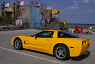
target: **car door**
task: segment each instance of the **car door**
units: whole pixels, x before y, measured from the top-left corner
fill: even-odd
[[[44,31],[42,32],[41,32],[33,36],[29,39],[29,46],[34,49],[40,51],[45,51],[49,50],[52,40],[52,37],[54,32],[52,31]]]

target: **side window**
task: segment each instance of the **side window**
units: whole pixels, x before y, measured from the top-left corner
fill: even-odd
[[[38,37],[41,37],[44,38],[42,37],[47,38],[52,38],[54,32],[52,31],[45,31],[41,32],[35,35]]]
[[[60,32],[58,32],[58,38],[66,38],[70,36],[66,33]]]

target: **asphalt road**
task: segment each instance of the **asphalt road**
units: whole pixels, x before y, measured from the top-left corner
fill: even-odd
[[[0,31],[0,64],[95,64],[95,40],[94,42],[95,38],[95,35],[82,35],[82,37],[86,37],[90,38],[92,42],[91,41],[91,46],[88,53],[79,57],[73,58],[68,59],[70,60],[59,60],[54,57],[54,56],[47,54],[43,53],[30,50],[17,50],[10,44],[12,36],[13,37],[19,35],[27,35],[32,34],[30,35],[37,33],[41,31],[42,30],[30,29],[25,29],[27,30],[22,30],[8,31]]]

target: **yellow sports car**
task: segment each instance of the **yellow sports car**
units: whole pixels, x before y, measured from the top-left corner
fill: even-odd
[[[47,53],[53,55],[55,55],[57,59],[61,59],[60,60],[64,59],[68,59],[70,57],[77,57],[86,53],[90,47],[91,40],[88,38],[86,38],[80,37],[71,33],[69,33],[64,31],[56,30],[45,30],[41,32],[34,35],[25,35],[17,36],[11,39],[11,43],[15,48],[15,49],[19,50],[25,48],[23,49],[28,49],[37,51]]]

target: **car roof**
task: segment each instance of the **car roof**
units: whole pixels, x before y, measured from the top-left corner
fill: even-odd
[[[46,31],[62,31],[60,30],[43,30]]]

